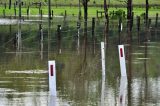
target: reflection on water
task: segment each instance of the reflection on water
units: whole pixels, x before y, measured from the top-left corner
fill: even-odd
[[[101,106],[105,106],[105,94],[104,96],[105,92],[105,78],[106,77],[102,76],[102,86],[101,90],[102,88],[101,93]]]
[[[139,35],[141,39],[139,44],[137,46],[137,33],[134,33],[134,28],[133,26],[132,38],[133,42],[128,42],[125,47],[127,72],[129,74],[128,78],[119,78],[120,74],[119,60],[118,56],[117,47],[118,41],[114,40],[118,38],[118,32],[114,31],[118,28],[114,28],[117,24],[114,25],[115,22],[111,20],[110,31],[108,32],[109,42],[108,46],[106,49],[106,64],[107,75],[102,79],[101,64],[101,60],[100,43],[103,35],[104,25],[103,20],[99,20],[94,29],[96,31],[91,30],[92,26],[92,22],[85,23],[81,22],[82,28],[77,29],[75,26],[77,25],[76,21],[70,21],[67,17],[65,20],[65,26],[63,18],[59,19],[49,20],[52,22],[32,20],[24,20],[23,25],[21,21],[18,25],[17,21],[11,25],[6,24],[0,21],[1,25],[0,34],[0,101],[0,106],[17,106],[21,105],[34,106],[74,106],[127,106],[160,105],[160,88],[159,90],[160,82],[159,71],[160,67],[159,58],[160,47],[159,36],[156,40],[152,40],[145,42],[141,41],[145,32],[144,28],[141,28]],[[48,60],[56,60],[57,78],[57,97],[50,96],[48,90],[48,75],[47,66]],[[126,38],[125,25],[121,34],[121,43],[126,43],[125,36]],[[61,25],[61,31],[57,33],[57,25]],[[62,36],[60,38],[58,42],[57,36],[58,33]],[[150,34],[154,36],[154,31],[150,30]],[[158,26],[156,29],[156,34],[159,34]],[[16,46],[14,39],[16,35]],[[59,51],[60,48],[62,51],[60,55]],[[87,26],[87,28],[83,28]]]
[[[122,76],[120,80],[120,84],[119,97],[119,106],[126,106],[126,98],[127,84],[127,77],[123,76]]]

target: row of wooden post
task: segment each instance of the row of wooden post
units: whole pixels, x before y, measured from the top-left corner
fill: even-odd
[[[95,39],[96,41],[95,34],[95,18],[92,18],[92,39],[94,45],[95,43]],[[137,33],[138,37],[138,42],[140,42],[140,24],[141,26],[140,16],[137,16],[137,29],[138,35]],[[118,32],[119,34],[119,44],[121,44],[121,40],[120,39],[121,37],[120,34],[121,36],[122,26],[123,28],[122,23],[122,18],[119,18]],[[58,40],[61,41],[61,36],[60,27],[62,26],[58,25],[57,28]],[[159,25],[157,25],[158,23],[158,12],[156,15],[155,28]],[[151,19],[149,19],[148,24],[148,28],[151,24]],[[80,28],[78,24],[77,28],[79,29]],[[95,46],[92,47],[95,48]]]

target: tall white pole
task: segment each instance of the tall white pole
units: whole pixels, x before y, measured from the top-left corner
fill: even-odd
[[[120,64],[121,72],[121,76],[127,76],[126,71],[126,67],[125,56],[124,49],[124,45],[118,45],[119,57]]]
[[[49,87],[50,95],[55,96],[57,96],[56,89],[56,66],[55,61],[49,61],[48,64],[49,78]]]
[[[102,67],[102,76],[105,76],[105,53],[104,42],[101,42],[101,55]]]

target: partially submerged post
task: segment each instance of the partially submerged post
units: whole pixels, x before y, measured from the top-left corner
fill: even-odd
[[[119,56],[120,66],[121,72],[121,76],[127,76],[126,71],[126,67],[125,56],[124,49],[124,45],[118,45]]]
[[[5,10],[7,5],[5,1],[4,6]]]
[[[52,11],[52,15],[51,13],[52,17],[53,19],[54,13],[52,9]]]
[[[3,10],[3,17],[5,18],[6,17],[5,10],[4,8]]]
[[[77,49],[79,55],[80,42],[80,27],[81,25],[79,20],[77,23],[77,30],[78,28],[77,37]]]
[[[140,44],[140,16],[137,16],[137,25],[138,37],[138,44]]]
[[[119,20],[118,29],[119,37],[118,42],[119,40],[119,44],[121,44],[121,37],[122,25],[122,17],[120,17]]]
[[[52,61],[48,61],[48,66],[49,80],[49,87],[50,95],[53,96],[57,96],[56,89],[56,65],[54,60]]]
[[[155,28],[155,38],[157,38],[157,33],[158,21],[158,12],[156,15]]]
[[[43,33],[42,24],[39,24],[39,29],[40,37],[40,41],[41,49],[40,47],[41,54],[40,52],[41,58],[42,61],[43,57]]]
[[[16,13],[17,15],[16,11],[16,7],[14,10],[14,15],[16,19]]]
[[[27,10],[27,18],[29,18],[30,11],[30,7],[28,5]]]
[[[97,9],[96,13],[97,19],[98,17],[98,11]]]
[[[104,44],[105,46],[104,42],[101,42],[101,55],[102,67],[102,77],[106,76],[105,75],[105,48]]]
[[[67,11],[65,10],[64,18],[68,17],[67,16]]]
[[[158,13],[156,13],[156,18],[155,25],[156,29],[158,26]]]
[[[58,45],[59,54],[61,54],[61,25],[57,25],[57,33]]]
[[[95,18],[92,18],[92,43],[93,47],[92,45],[92,51],[93,49],[92,53],[95,54]]]

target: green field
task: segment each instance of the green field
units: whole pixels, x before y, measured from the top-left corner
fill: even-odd
[[[78,1],[80,0],[51,0],[52,6],[52,10],[54,11],[54,15],[57,16],[63,16],[65,9],[67,12],[67,16],[70,16],[77,17],[78,15],[79,10],[78,5]],[[89,5],[93,5],[88,7],[88,17],[96,17],[96,11],[98,10],[102,10],[103,12],[103,8],[99,5],[102,4],[103,4],[103,0],[90,0],[89,3]],[[47,15],[48,13],[48,11],[47,0],[20,0],[26,3],[22,7],[22,15],[27,15],[27,6],[33,2],[39,2],[39,1],[43,2],[42,9],[43,15]],[[110,4],[115,5],[123,6],[123,8],[121,7],[118,8],[114,7],[110,7],[109,10],[109,14],[112,11],[118,11],[120,9],[126,12],[127,11],[125,7],[126,7],[126,3],[124,1],[126,0],[107,0],[108,2],[110,1]],[[4,16],[3,14],[4,10],[5,10],[5,13],[6,16],[14,16],[15,11],[14,13],[13,5],[11,9],[8,9],[8,3],[7,4],[6,9],[4,9],[4,7],[5,6],[1,5],[0,10],[0,15],[1,17]],[[160,8],[158,7],[151,7],[149,10],[149,17],[155,17],[156,13],[159,13],[160,15]],[[30,15],[39,15],[39,10],[38,6],[32,5],[30,5]],[[145,13],[145,8],[139,8],[134,6],[133,9],[135,16],[143,15],[141,14]],[[145,5],[145,0],[133,0],[133,4],[144,5]],[[149,4],[153,4],[158,5],[156,4],[160,5],[160,0],[149,0]],[[1,3],[7,2],[9,2],[4,0],[0,0],[0,4]],[[18,16],[18,8],[17,6],[16,13]],[[82,18],[83,16],[83,7],[81,8],[82,12]],[[12,3],[12,5],[15,1],[17,0],[13,0]],[[61,5],[65,5],[66,6],[61,6]],[[57,6],[54,5],[58,4],[57,5]],[[72,5],[72,6],[70,5],[71,3]],[[95,6],[98,5],[100,6]]]
[[[78,16],[78,7],[61,7],[55,8],[57,7],[52,7],[53,12],[54,10],[54,14],[55,16],[59,15],[57,16],[63,16],[64,14],[65,9],[67,12],[67,16],[71,16],[76,17]],[[98,10],[102,10],[103,12],[103,8],[97,7],[89,7],[88,10],[88,17],[96,17],[96,11]],[[160,9],[158,9],[150,8],[149,13],[149,17],[153,17],[157,15],[155,14],[158,13],[160,14]],[[140,15],[144,13],[145,13],[145,8],[134,8],[133,10],[135,14],[135,16]],[[30,15],[38,15],[39,13],[39,9],[35,7],[31,7],[33,8],[30,8]],[[14,16],[14,10],[13,8],[11,9],[6,8],[5,10],[6,14],[6,16]],[[126,8],[109,8],[109,13],[114,10],[114,11],[118,11],[120,9],[125,11],[125,12],[127,11]],[[43,15],[47,15],[48,13],[48,8],[44,6],[43,8],[42,6]],[[22,15],[27,15],[27,10],[26,8],[22,8]],[[0,7],[0,16],[3,16],[3,13],[4,7]],[[18,7],[16,11],[16,12],[18,16]],[[82,12],[82,17],[83,15],[83,8],[81,8]]]
[[[78,4],[79,0],[51,0],[51,3],[54,4],[74,4],[74,5]],[[127,0],[107,0],[108,3],[116,5],[117,4],[125,4],[125,1]],[[103,4],[103,0],[90,0],[88,4],[90,5]],[[46,4],[48,0],[20,0],[26,2],[27,3],[37,2],[41,1],[39,2],[44,2],[44,4]],[[133,4],[145,4],[145,0],[133,0]],[[160,4],[160,0],[149,0],[149,4]],[[2,3],[7,2],[9,1],[7,0],[8,1],[5,0],[0,0],[0,2],[4,2]],[[12,0],[12,3],[16,1],[17,0]]]

